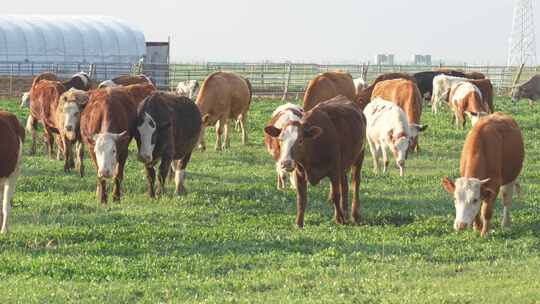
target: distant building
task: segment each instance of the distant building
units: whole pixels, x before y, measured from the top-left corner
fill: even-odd
[[[394,54],[377,54],[375,58],[375,61],[377,65],[394,65]]]
[[[422,55],[417,54],[413,55],[413,63],[416,65],[432,65],[432,60],[431,55]]]

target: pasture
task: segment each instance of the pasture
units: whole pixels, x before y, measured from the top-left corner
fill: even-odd
[[[318,187],[309,187],[305,229],[299,231],[294,224],[296,208],[294,191],[276,191],[274,163],[263,146],[263,128],[279,101],[258,100],[253,103],[248,120],[250,146],[241,146],[239,132],[232,132],[231,150],[219,153],[213,150],[214,128],[207,130],[207,152],[195,152],[187,170],[187,196],[173,197],[173,183],[167,185],[168,194],[157,201],[146,196],[146,182],[142,164],[136,161],[133,141],[123,184],[124,195],[120,204],[111,203],[106,207],[100,206],[95,197],[96,181],[95,170],[85,150],[87,175],[81,179],[75,172],[63,174],[62,162],[45,158],[42,139],[36,156],[28,156],[30,140],[26,140],[23,170],[17,186],[11,220],[11,234],[0,237],[0,295],[3,303],[115,303],[130,302],[153,303],[273,303],[540,303],[540,108],[529,109],[527,103],[511,104],[508,98],[497,98],[496,108],[514,116],[522,128],[525,140],[526,160],[520,180],[524,197],[514,199],[513,226],[509,231],[500,229],[502,205],[498,199],[490,237],[484,239],[476,232],[455,233],[452,228],[454,209],[451,196],[441,188],[441,178],[446,175],[456,177],[459,173],[459,157],[467,130],[457,130],[453,127],[447,107],[437,116],[433,116],[430,109],[424,109],[422,122],[430,126],[420,138],[422,154],[408,158],[405,178],[401,179],[392,159],[388,176],[373,176],[371,155],[367,149],[361,187],[362,225],[337,226],[333,221],[333,209],[326,201],[329,183],[325,180]],[[0,101],[0,107],[16,113],[24,123],[28,110],[20,110],[17,101]]]

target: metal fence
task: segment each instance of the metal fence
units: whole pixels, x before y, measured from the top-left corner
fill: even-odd
[[[61,78],[67,78],[76,73],[82,71],[89,73],[94,80],[101,81],[113,78],[120,75],[143,73],[151,77],[161,90],[175,90],[178,82],[188,80],[196,80],[203,81],[210,74],[216,71],[228,71],[237,73],[247,78],[251,81],[255,95],[279,98],[296,98],[301,97],[309,81],[319,73],[338,70],[351,73],[354,78],[359,77],[363,70],[363,65],[328,65],[285,63],[208,63],[194,64],[190,63],[168,64],[102,64],[78,63],[24,62],[0,62],[0,96],[18,96],[29,89],[32,77],[43,72],[54,72]],[[507,94],[511,88],[513,80],[519,67],[489,66],[461,65],[463,66],[444,66],[444,68],[460,70],[467,72],[476,71],[483,73],[492,80],[497,94]],[[443,66],[386,65],[373,65],[368,67],[367,76],[368,83],[381,74],[395,72],[413,73],[441,68]],[[525,67],[520,79],[524,80],[540,72],[540,67]]]

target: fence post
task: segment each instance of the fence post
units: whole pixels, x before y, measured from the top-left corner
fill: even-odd
[[[282,101],[284,101],[287,99],[289,84],[290,84],[290,80],[292,72],[292,68],[291,64],[287,64],[287,77],[285,83],[284,91],[283,92]]]
[[[9,96],[12,97],[13,97],[13,64],[10,64],[10,73],[9,90]]]

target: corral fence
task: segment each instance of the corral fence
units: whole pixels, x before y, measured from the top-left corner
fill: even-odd
[[[252,84],[254,95],[277,98],[301,98],[310,80],[318,74],[328,71],[345,71],[351,73],[354,78],[360,77],[364,69],[364,65],[346,65],[342,64],[330,65],[287,63],[201,63],[143,64],[110,63],[102,64],[81,63],[21,62],[0,62],[0,97],[14,97],[19,96],[30,88],[32,77],[43,72],[54,72],[62,78],[67,78],[80,71],[88,72],[95,81],[101,81],[113,78],[120,75],[144,73],[152,78],[160,89],[174,91],[179,81],[192,80],[203,81],[210,74],[217,71],[228,71],[237,73],[249,79]],[[460,70],[467,72],[475,71],[483,73],[492,80],[497,95],[508,94],[518,71],[518,67],[466,65],[454,66],[384,65],[370,65],[367,70],[367,79],[369,83],[381,74],[395,72],[413,73],[444,68]],[[521,82],[540,72],[540,67],[525,67],[521,76]]]

